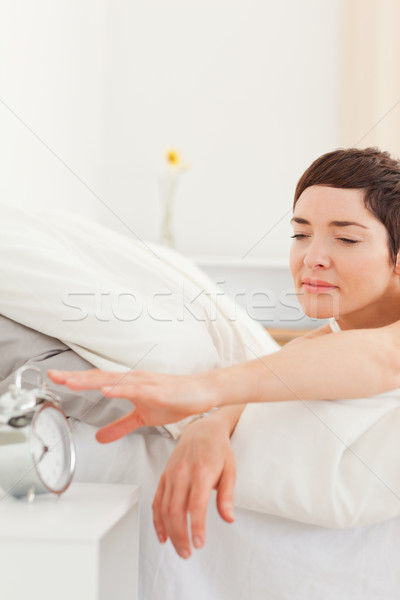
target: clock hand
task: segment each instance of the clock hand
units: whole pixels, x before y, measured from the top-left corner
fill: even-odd
[[[49,452],[49,448],[45,445],[43,447],[42,453],[39,458],[38,461],[38,463],[40,463],[44,456]]]
[[[37,438],[40,442],[42,446],[43,447],[42,452],[38,460],[38,463],[40,463],[44,456],[48,453],[50,449],[49,448],[41,437],[36,431],[35,434]]]

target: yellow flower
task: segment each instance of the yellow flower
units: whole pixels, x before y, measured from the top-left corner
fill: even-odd
[[[166,158],[168,163],[172,166],[176,167],[179,165],[180,161],[180,156],[178,152],[174,149],[169,149],[166,154]]]

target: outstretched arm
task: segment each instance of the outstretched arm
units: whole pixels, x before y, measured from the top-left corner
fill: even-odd
[[[374,395],[400,386],[400,321],[391,325],[377,329],[352,330],[310,339],[301,344],[290,345],[273,354],[231,367],[188,376],[179,376],[145,372],[111,373],[94,370],[83,372],[49,372],[49,376],[54,382],[67,385],[71,389],[102,389],[104,396],[128,398],[135,407],[131,413],[99,430],[96,438],[102,442],[113,441],[144,425],[159,425],[177,421],[189,415],[207,411],[213,407],[254,402],[283,401],[305,399],[337,399],[354,398]]]

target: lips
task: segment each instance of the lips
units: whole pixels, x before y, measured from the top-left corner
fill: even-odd
[[[304,290],[313,293],[321,293],[325,292],[326,293],[333,290],[338,289],[338,287],[329,282],[312,278],[304,278],[302,282]]]

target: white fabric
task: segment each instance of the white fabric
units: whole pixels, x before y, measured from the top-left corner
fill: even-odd
[[[169,372],[189,373],[226,365],[273,351],[277,346],[266,333],[237,308],[236,321],[233,306],[226,298],[218,297],[210,281],[190,263],[175,253],[159,248],[152,249],[96,224],[65,217],[34,217],[3,206],[0,221],[0,310],[5,316],[59,339],[99,368],[125,370],[131,367]],[[363,400],[274,403],[247,406],[232,439],[239,467],[236,500],[238,506],[329,527],[345,527],[373,522],[400,514],[399,423],[400,395],[398,391]],[[116,299],[121,292],[136,294],[144,309],[136,320],[121,320],[121,314],[112,314],[110,299]],[[100,291],[105,305],[99,305]],[[176,436],[180,431],[178,427],[172,430]]]
[[[171,250],[138,242],[95,223],[65,215],[33,215],[3,205],[0,214],[0,310],[3,315],[27,326],[59,339],[92,364],[101,369],[123,371],[135,369],[184,374],[198,372],[225,366],[274,351],[278,346],[259,324],[252,321],[226,297],[222,297],[207,277],[189,261]],[[180,425],[171,425],[167,428],[176,438],[187,420]]]
[[[328,320],[328,321],[330,328],[333,333],[336,333],[340,331],[340,328],[335,318],[333,317]]]
[[[400,515],[400,392],[396,391],[365,399],[338,401],[302,401],[247,405],[231,440],[237,460],[238,478],[236,489],[236,502],[238,506],[327,527],[349,527],[376,522]]]
[[[400,515],[400,459],[399,444],[400,412],[400,389],[365,399],[338,401],[308,401],[276,403],[247,406],[233,435],[232,443],[237,457],[238,479],[236,490],[236,502],[239,506],[327,527],[345,528],[378,522]],[[328,322],[333,333],[339,332],[340,328],[335,318],[331,318]],[[248,465],[258,465],[251,469]],[[251,438],[251,445],[246,441]]]
[[[400,420],[400,389],[365,399],[338,401],[302,401],[251,405],[247,406],[233,435],[232,442],[237,459],[238,481],[236,488],[236,503],[241,507],[327,527],[347,528],[377,522],[400,515],[400,455],[399,442]],[[328,321],[335,334],[341,330],[334,317]]]
[[[220,519],[215,508],[215,497],[211,501],[207,517],[206,545],[202,550],[195,551],[187,562],[177,556],[170,543],[160,545],[153,530],[151,504],[159,477],[174,446],[174,441],[155,434],[150,428],[138,431],[115,443],[104,446],[96,443],[94,438],[95,428],[79,422],[74,429],[77,446],[78,467],[75,480],[114,483],[140,483],[142,487],[140,516],[139,559],[139,600],[378,600],[398,600],[400,585],[400,517],[376,524],[345,530],[328,529],[239,508],[235,508],[235,523],[227,524]],[[275,483],[271,476],[270,485]]]

